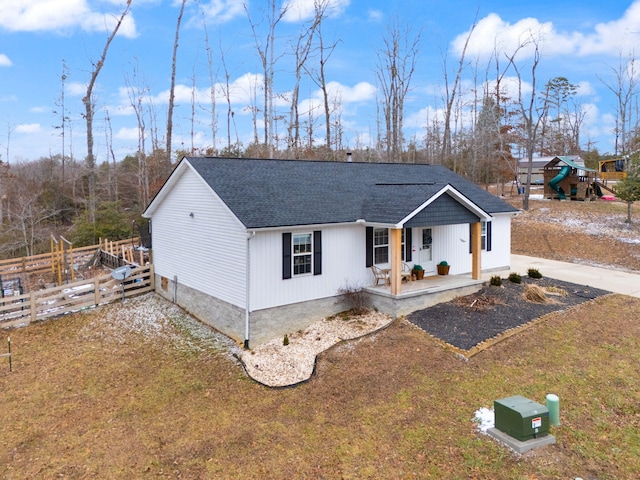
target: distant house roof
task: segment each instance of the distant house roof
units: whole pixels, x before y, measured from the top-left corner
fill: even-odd
[[[577,168],[584,169],[584,162],[579,155],[572,155],[570,156],[555,156],[533,157],[532,164],[534,168],[542,168],[554,160],[559,159],[566,163],[567,162],[572,162],[577,165],[581,165],[581,167],[575,167]],[[528,166],[528,158],[523,158],[518,160],[519,167],[524,168]]]
[[[560,156],[552,157],[546,166],[553,166],[559,163],[563,163],[573,168],[584,171],[594,172],[598,171],[585,167],[584,161],[581,157],[577,156]]]
[[[444,167],[435,165],[249,159],[201,157],[185,157],[145,211],[145,216],[150,216],[169,189],[172,178],[182,167],[191,166],[223,201],[246,228],[257,228],[354,222],[361,219],[369,223],[394,224],[408,220],[407,216],[416,211],[427,201],[445,194],[459,201],[463,197],[480,211],[490,214],[517,211],[514,207]]]

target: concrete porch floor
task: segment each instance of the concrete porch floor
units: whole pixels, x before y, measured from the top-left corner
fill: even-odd
[[[410,282],[403,282],[401,286],[401,294],[392,295],[390,285],[384,285],[364,287],[364,291],[368,293],[372,307],[384,313],[395,317],[405,315],[440,303],[449,301],[457,297],[472,294],[481,289],[485,280],[485,274],[481,280],[473,280],[470,274],[461,275],[431,276],[423,279]]]

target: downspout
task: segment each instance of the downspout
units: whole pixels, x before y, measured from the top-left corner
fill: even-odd
[[[255,231],[247,232],[246,260],[245,286],[246,290],[245,294],[246,298],[245,315],[245,331],[244,348],[249,350],[250,312],[250,268],[251,264],[250,247],[250,241],[255,235]]]

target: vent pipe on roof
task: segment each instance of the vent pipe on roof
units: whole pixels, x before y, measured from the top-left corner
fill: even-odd
[[[347,152],[347,162],[351,162],[352,160],[352,152]]]

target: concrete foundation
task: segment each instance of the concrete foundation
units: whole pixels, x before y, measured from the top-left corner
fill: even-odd
[[[391,295],[390,292],[374,287],[368,287],[364,290],[369,294],[370,306],[385,314],[396,317],[407,315],[418,310],[428,308],[437,304],[447,302],[457,297],[473,294],[481,289],[483,284],[481,280],[476,281],[464,279],[461,284],[451,285],[435,285],[429,288],[426,283],[417,290],[404,292],[399,295]]]
[[[351,308],[342,301],[342,296],[332,297],[255,311],[250,313],[249,322],[249,346],[264,343],[275,338],[283,338],[286,333],[292,333],[306,328],[316,321]],[[174,281],[160,276],[156,276],[156,293],[170,301],[175,303],[199,320],[233,339],[240,344],[244,343],[246,318],[245,309],[236,306]]]
[[[533,449],[541,447],[546,445],[555,444],[556,440],[554,436],[549,434],[542,437],[532,439],[525,441],[518,440],[499,430],[494,427],[487,430],[488,435],[511,448],[517,453],[521,454]]]

